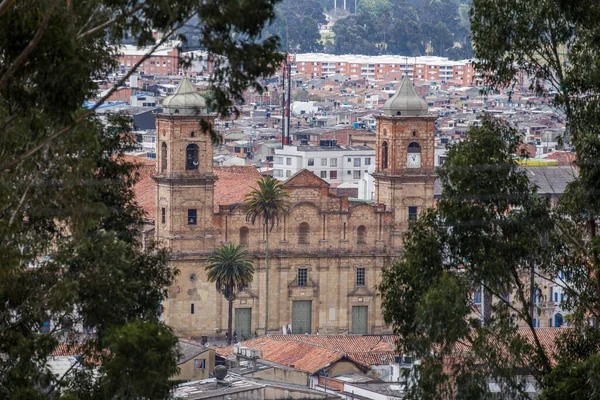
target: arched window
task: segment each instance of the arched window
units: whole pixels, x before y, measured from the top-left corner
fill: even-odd
[[[357,244],[366,244],[366,227],[362,225],[357,228]]]
[[[415,142],[413,142],[408,145],[408,153],[419,153],[421,152],[421,148],[419,144]]]
[[[167,171],[167,166],[168,160],[167,162],[168,157],[168,153],[167,146],[165,142],[163,142],[161,146],[161,156],[160,154],[161,160],[161,172],[163,172]]]
[[[195,144],[191,144],[187,146],[186,151],[186,170],[197,170],[199,165],[198,158],[199,149],[197,145]]]
[[[249,229],[248,228],[244,226],[245,227],[241,227],[239,233],[240,237],[239,238],[239,243],[246,246],[248,245],[249,231]]]
[[[388,167],[388,145],[386,141],[385,140],[382,144],[381,155],[381,168],[383,169],[387,169]]]
[[[308,223],[304,222],[299,225],[298,232],[298,243],[301,244],[309,244],[310,227]]]
[[[562,314],[559,313],[555,315],[555,327],[560,327],[562,326],[564,322]]]

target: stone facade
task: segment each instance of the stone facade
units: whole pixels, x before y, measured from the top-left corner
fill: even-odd
[[[401,235],[409,225],[409,207],[417,206],[418,210],[433,205],[434,117],[379,116],[377,135],[376,202],[352,202],[346,197],[334,195],[328,183],[306,170],[301,170],[284,183],[292,204],[290,211],[269,234],[269,288],[265,288],[265,233],[261,220],[254,225],[247,221],[240,203],[244,198],[231,196],[226,199],[215,196],[215,176],[212,164],[212,143],[199,127],[201,117],[212,123],[212,117],[205,115],[192,116],[157,114],[157,126],[156,219],[156,239],[172,250],[171,265],[181,271],[168,292],[169,296],[164,305],[165,320],[177,333],[189,336],[211,335],[227,330],[227,301],[206,278],[206,259],[214,249],[225,243],[244,243],[252,256],[256,272],[252,283],[236,297],[234,309],[250,309],[250,333],[264,334],[265,307],[264,294],[268,289],[268,332],[279,332],[294,321],[293,309],[295,301],[310,301],[310,333],[351,333],[357,329],[353,323],[353,307],[366,307],[366,334],[387,333],[391,330],[383,321],[380,299],[376,288],[381,280],[382,269],[390,264],[401,249]],[[414,142],[419,144],[421,164],[419,168],[407,168],[407,147]],[[189,164],[189,145],[197,145],[197,164]],[[387,167],[382,162],[382,145],[387,142]],[[257,174],[247,178],[256,181]]]

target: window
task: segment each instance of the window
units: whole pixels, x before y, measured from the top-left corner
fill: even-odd
[[[308,158],[308,166],[314,166],[314,158]]]
[[[353,159],[349,158],[347,160],[349,163],[353,161],[351,160]]]
[[[163,142],[161,146],[161,172],[165,172],[167,169],[167,146],[165,142]]]
[[[558,303],[558,293],[554,293],[554,302],[557,303]]]
[[[474,293],[474,303],[477,304],[481,304],[482,297],[481,295],[481,291],[480,289],[476,289]]]
[[[50,321],[44,321],[41,328],[41,333],[50,333],[51,329],[51,325]]]
[[[325,179],[326,177],[327,179],[327,171],[321,171],[320,173],[320,177]]]
[[[408,153],[419,153],[421,152],[421,148],[419,144],[415,142],[413,142],[408,145]]]
[[[331,158],[330,161],[330,167],[337,167],[337,159],[335,158]]]
[[[361,175],[361,171],[353,171],[353,178],[356,179],[360,179]]]
[[[357,229],[357,244],[366,244],[366,228],[364,225],[360,225]]]
[[[248,244],[249,230],[248,228],[244,226],[245,227],[241,227],[239,233],[239,243],[242,245],[247,246]]]
[[[194,303],[192,303],[190,309],[190,313],[193,314],[194,314],[195,310]]]
[[[286,159],[286,165],[292,165],[292,158],[288,157]]]
[[[191,144],[186,147],[186,170],[197,170],[199,165],[198,158],[198,146],[195,144]]]
[[[307,268],[300,268],[298,269],[297,282],[298,286],[304,287],[307,286]]]
[[[283,164],[283,157],[275,157],[274,160],[275,164]]]
[[[347,175],[351,175],[352,173],[349,169],[347,172]]]
[[[167,208],[163,207],[161,209],[161,223],[164,224],[166,223],[166,209]]]
[[[279,169],[275,169],[273,173],[274,177],[283,177],[283,170]]]
[[[418,213],[418,208],[415,206],[409,206],[408,209],[408,215],[409,221],[412,221],[417,219]]]
[[[194,362],[194,368],[197,369],[205,369],[206,367],[206,360],[204,359],[195,359]]]
[[[357,287],[361,287],[365,286],[365,268],[357,268],[356,275],[356,285]]]
[[[286,177],[291,177],[291,170],[286,170]]]
[[[308,223],[304,222],[299,225],[298,232],[298,243],[301,244],[309,244],[310,227]]]
[[[361,165],[361,159],[359,158],[354,158],[354,167],[360,167]]]
[[[330,171],[329,174],[330,179],[337,179],[337,171]]]
[[[327,163],[328,159],[326,158],[321,158],[321,166],[327,166]]]
[[[197,209],[188,209],[188,225],[196,225],[197,223]]]
[[[555,327],[560,327],[562,326],[564,322],[562,314],[556,314],[555,317]]]
[[[371,165],[371,158],[367,157],[369,158],[365,158],[365,160],[364,165],[366,166]]]
[[[388,145],[386,141],[385,140],[382,144],[381,155],[381,168],[383,169],[387,169],[388,167]]]
[[[195,131],[191,131],[190,133],[190,137],[195,137]]]

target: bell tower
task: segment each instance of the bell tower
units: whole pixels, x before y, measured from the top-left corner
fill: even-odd
[[[157,241],[167,246],[175,252],[197,249],[202,239],[213,239],[213,200],[214,190],[213,159],[213,144],[210,137],[202,130],[201,122],[205,121],[212,125],[214,117],[208,113],[205,99],[196,92],[193,86],[186,76],[182,81],[173,94],[163,101],[163,109],[161,113],[156,114],[156,126],[157,134],[156,145],[157,163],[156,172],[153,178],[156,183],[156,220],[155,227]]]
[[[384,114],[377,117],[376,145],[377,149],[375,177],[375,200],[394,211],[394,222],[392,230],[392,242],[395,247],[401,246],[401,236],[407,229],[410,220],[417,218],[419,213],[425,208],[433,206],[435,173],[434,168],[434,134],[436,117],[428,115],[428,108],[426,103],[416,92],[409,78],[404,77],[398,90],[384,105]]]

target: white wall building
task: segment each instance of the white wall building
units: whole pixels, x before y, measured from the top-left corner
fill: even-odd
[[[304,114],[312,114],[317,112],[318,108],[315,101],[294,101],[291,105],[291,111],[293,115],[298,116]]]
[[[350,183],[357,185],[375,162],[375,150],[366,146],[348,146],[334,145],[332,140],[329,146],[311,146],[307,145],[293,146],[285,146],[281,149],[275,149],[273,177],[283,181],[303,169],[307,169],[328,182],[337,184]]]

